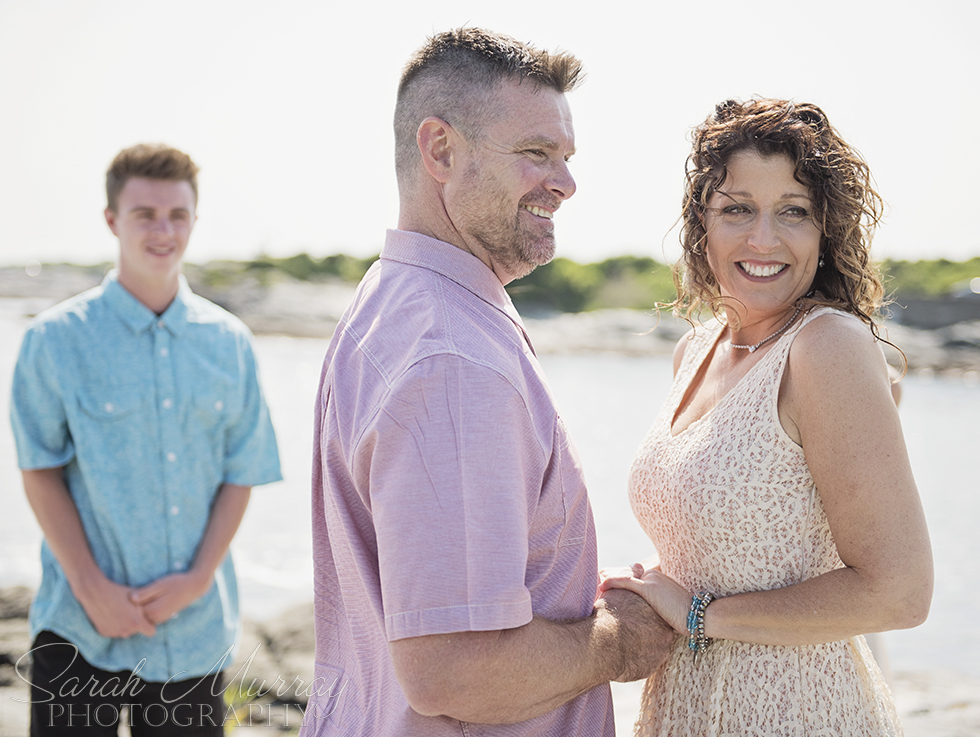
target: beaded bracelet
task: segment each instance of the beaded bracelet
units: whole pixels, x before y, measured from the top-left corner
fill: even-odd
[[[710,641],[704,634],[704,615],[709,604],[715,599],[711,593],[701,592],[692,596],[692,601],[687,620],[687,626],[689,633],[689,640],[688,647],[693,652],[696,665],[705,651]]]

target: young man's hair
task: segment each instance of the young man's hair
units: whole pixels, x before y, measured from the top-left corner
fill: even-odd
[[[134,177],[170,181],[187,181],[193,190],[194,202],[196,206],[198,194],[197,175],[199,169],[188,155],[175,148],[162,144],[147,144],[143,143],[121,150],[112,161],[106,173],[106,189],[108,210],[117,211],[118,196],[128,180]]]
[[[396,170],[400,186],[406,184],[419,158],[416,137],[420,123],[429,116],[438,117],[451,125],[470,141],[480,141],[486,127],[495,120],[494,93],[504,81],[527,82],[564,93],[574,88],[583,78],[581,61],[566,52],[553,53],[535,48],[505,35],[478,28],[461,28],[434,35],[413,55],[404,68],[399,85],[394,120],[396,151]]]

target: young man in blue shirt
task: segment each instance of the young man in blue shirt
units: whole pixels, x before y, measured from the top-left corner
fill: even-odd
[[[280,480],[278,453],[269,413],[259,387],[249,331],[237,318],[192,293],[181,274],[182,258],[197,217],[197,168],[186,154],[163,145],[138,145],[120,152],[108,168],[106,222],[120,243],[118,266],[100,286],[41,313],[28,328],[14,373],[11,415],[26,494],[44,534],[41,584],[30,613],[33,653],[31,735],[72,733],[113,734],[126,705],[133,734],[220,734],[223,712],[221,674],[239,629],[237,585],[228,549],[246,508],[252,486]]]

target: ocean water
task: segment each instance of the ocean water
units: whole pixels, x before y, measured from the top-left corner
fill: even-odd
[[[894,671],[947,668],[980,677],[980,552],[980,463],[980,386],[952,380],[913,375],[905,378],[901,412],[909,451],[930,526],[936,565],[936,587],[930,619],[918,628],[884,635]],[[233,544],[245,615],[259,620],[312,598],[309,488],[313,402],[326,341],[284,337],[258,337],[256,345],[262,379],[279,441],[285,481],[255,489],[245,518]],[[552,391],[584,464],[598,530],[601,566],[632,564],[648,555],[651,545],[633,518],[626,495],[626,477],[632,456],[668,391],[671,368],[667,357],[626,357],[601,353],[542,357]],[[38,556],[41,534],[22,492],[7,415],[12,368],[26,321],[20,301],[0,298],[0,416],[0,500],[0,586],[18,584],[37,585],[40,573]]]

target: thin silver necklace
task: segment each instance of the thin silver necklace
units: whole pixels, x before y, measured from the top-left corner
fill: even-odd
[[[755,352],[759,347],[783,333],[795,320],[801,310],[802,305],[799,305],[789,321],[788,321],[775,332],[757,343],[753,345],[740,345],[730,342],[730,347],[738,349],[744,349],[751,353]]]

